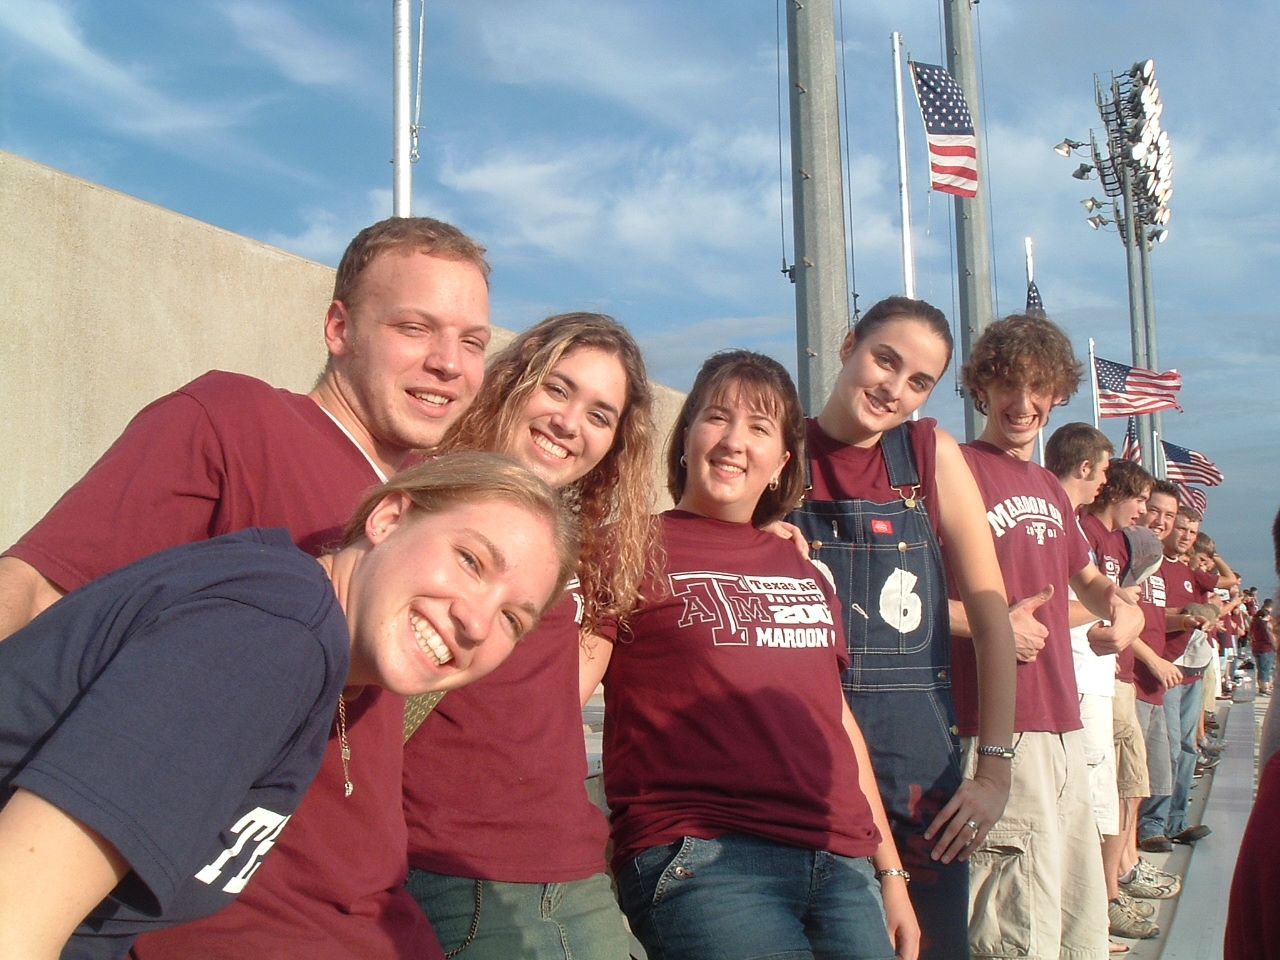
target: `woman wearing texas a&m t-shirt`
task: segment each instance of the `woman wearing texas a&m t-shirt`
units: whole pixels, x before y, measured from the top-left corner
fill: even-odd
[[[758,529],[782,517],[801,494],[805,424],[791,379],[775,360],[742,350],[716,354],[705,363],[676,422],[668,455],[668,485],[677,507],[659,518],[665,561],[650,576],[641,603],[592,663],[601,671],[607,661],[604,766],[620,901],[651,960],[780,955],[826,958],[891,958],[917,956],[919,932],[862,738],[842,695],[838,676],[847,658],[830,583],[790,542]]]

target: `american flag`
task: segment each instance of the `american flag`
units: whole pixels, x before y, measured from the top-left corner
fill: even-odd
[[[1178,497],[1180,504],[1191,507],[1197,510],[1203,519],[1207,510],[1207,494],[1199,488],[1191,487],[1183,483],[1176,483],[1179,493]]]
[[[1135,417],[1131,416],[1128,420],[1121,453],[1121,458],[1129,460],[1137,464],[1142,465],[1141,451],[1137,436]]]
[[[931,187],[936,190],[970,198],[976,196],[978,182],[977,141],[970,113],[962,91],[951,75],[941,66],[911,62],[910,68],[925,127],[930,157]]]
[[[1037,317],[1046,317],[1042,298],[1034,281],[1029,281],[1027,291],[1025,312],[1028,316]]]
[[[1199,484],[1210,487],[1219,485],[1224,482],[1225,478],[1221,471],[1201,453],[1161,440],[1165,462],[1165,474],[1169,480],[1185,484]]]
[[[1176,395],[1182,384],[1181,376],[1175,371],[1160,373],[1141,367],[1132,367],[1095,356],[1095,366],[1097,375],[1099,409],[1101,417],[1114,417],[1148,413],[1169,409],[1183,410],[1176,401]]]

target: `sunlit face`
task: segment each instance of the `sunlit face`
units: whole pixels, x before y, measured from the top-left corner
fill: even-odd
[[[483,378],[485,350],[491,336],[487,285],[481,271],[471,263],[440,258],[422,253],[391,250],[375,256],[360,276],[350,303],[333,302],[324,327],[339,390],[380,457],[395,464],[411,449],[431,449],[472,400]]]
[[[867,446],[876,443],[882,433],[900,424],[924,403],[946,368],[948,357],[947,345],[927,323],[916,319],[905,317],[883,323],[858,340],[850,330],[841,348],[842,367],[831,395],[819,418],[820,423],[828,434],[844,442]]]
[[[980,391],[987,403],[987,421],[981,439],[1022,460],[1030,460],[1040,430],[1047,425],[1050,412],[1063,398],[1022,385],[991,384]]]
[[[582,478],[597,466],[612,448],[624,409],[627,395],[627,375],[620,360],[614,355],[594,347],[583,347],[565,354],[529,398],[514,425],[509,452],[554,488],[564,487]]]
[[[783,431],[777,417],[745,401],[733,384],[721,396],[714,397],[695,414],[685,434],[684,454],[687,466],[687,479],[678,507],[697,514],[731,522],[749,522],[766,487],[778,479],[791,454],[784,449]]]
[[[367,544],[352,573],[344,610],[353,639],[349,685],[375,683],[403,696],[455,688],[487,675],[509,656],[518,638],[532,628],[550,599],[558,574],[551,521],[509,501],[495,500],[459,505],[434,513],[408,508],[405,496],[397,494],[385,498],[366,523]]]
[[[1172,529],[1163,539],[1167,555],[1179,557],[1189,556],[1191,548],[1199,531],[1199,522],[1177,514],[1175,510],[1175,516]]]
[[[1139,522],[1150,529],[1163,541],[1172,531],[1177,512],[1178,504],[1176,498],[1168,494],[1153,491],[1148,498],[1146,512]]]
[[[1112,505],[1110,509],[1115,529],[1121,529],[1137,524],[1147,511],[1147,495],[1141,495],[1136,497],[1127,498]]]

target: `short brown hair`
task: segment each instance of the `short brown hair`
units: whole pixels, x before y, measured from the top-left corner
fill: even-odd
[[[549,602],[556,602],[576,568],[579,538],[576,521],[545,482],[512,458],[490,453],[466,452],[435,458],[397,474],[367,493],[344,528],[342,547],[348,547],[365,538],[365,527],[370,514],[389,495],[402,494],[410,500],[413,509],[429,513],[441,513],[455,506],[497,500],[514,504],[548,520],[553,528],[553,544],[558,563],[558,577]]]
[[[1060,328],[1046,318],[1015,314],[990,324],[979,337],[961,371],[964,385],[971,395],[975,408],[984,415],[987,411],[987,401],[981,394],[989,385],[1027,386],[1038,393],[1047,394],[1063,403],[1078,390],[1083,368],[1075,357],[1070,340]]]
[[[785,450],[790,456],[781,473],[776,489],[765,489],[754,509],[751,524],[760,527],[782,518],[799,504],[804,488],[805,445],[806,425],[798,394],[789,373],[779,362],[765,355],[741,349],[717,352],[704,362],[673,426],[667,454],[668,491],[676,503],[681,499],[688,479],[687,466],[683,462],[685,435],[695,416],[708,404],[736,390],[740,391],[743,401],[756,406],[778,420]]]
[[[1096,465],[1105,456],[1110,456],[1114,451],[1113,443],[1099,430],[1088,423],[1072,422],[1063,425],[1054,431],[1044,447],[1044,466],[1061,479],[1067,478],[1080,463],[1087,461]]]
[[[466,262],[475,266],[487,280],[491,269],[485,257],[485,248],[453,225],[428,217],[393,217],[378,222],[360,231],[347,247],[338,266],[332,299],[350,305],[362,273],[377,255],[390,250],[407,253],[419,252],[443,259]]]
[[[1112,459],[1108,467],[1106,481],[1099,490],[1093,502],[1085,507],[1089,513],[1100,514],[1109,506],[1131,498],[1149,496],[1153,486],[1154,481],[1150,474],[1135,462],[1125,459]]]

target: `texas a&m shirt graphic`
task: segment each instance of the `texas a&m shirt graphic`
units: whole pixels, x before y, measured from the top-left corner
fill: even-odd
[[[688,571],[668,575],[672,596],[684,604],[677,623],[680,628],[700,627],[708,633],[714,646],[748,646],[794,648],[834,647],[836,642],[833,617],[825,596],[815,580],[776,576],[762,577],[711,571]]]

